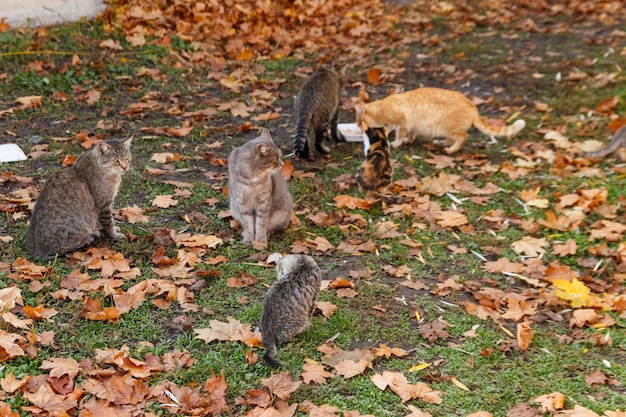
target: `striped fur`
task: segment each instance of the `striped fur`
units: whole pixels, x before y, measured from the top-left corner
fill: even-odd
[[[337,131],[337,122],[340,97],[344,82],[343,72],[337,72],[331,63],[317,69],[301,88],[295,99],[294,107],[296,122],[296,130],[293,147],[295,155],[300,158],[312,158],[309,146],[309,135],[312,130],[315,136],[315,147],[320,154],[327,154],[331,151],[326,142],[330,136],[336,141],[342,140]]]
[[[278,345],[290,340],[307,329],[310,325],[310,318],[315,308],[315,303],[321,284],[321,270],[313,258],[307,255],[291,254],[280,257],[280,254],[274,254],[280,258],[276,262],[277,280],[269,289],[264,300],[261,316],[260,325],[262,336],[262,342],[266,350],[263,360],[268,365],[277,369],[282,365],[275,358],[278,351]]]

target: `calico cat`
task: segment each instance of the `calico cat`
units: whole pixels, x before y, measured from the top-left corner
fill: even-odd
[[[281,151],[273,141],[268,130],[264,129],[260,136],[233,150],[229,156],[228,161],[229,180],[228,181],[230,208],[234,218],[240,222],[243,228],[243,244],[251,245],[258,250],[265,250],[268,245],[268,236],[272,233],[285,229],[289,224],[293,211],[293,202],[287,183],[280,170],[283,164]]]
[[[616,153],[617,156],[621,161],[626,162],[626,124],[616,131],[616,132],[611,139],[608,145],[605,147],[593,152],[583,152],[587,157],[598,158],[602,158],[612,153]]]
[[[391,129],[396,131],[396,138],[391,145],[396,148],[406,143],[412,143],[415,134],[421,135],[433,138],[444,137],[434,142],[445,147],[444,151],[451,155],[459,150],[467,139],[467,131],[472,125],[485,134],[496,136],[513,136],[525,127],[525,121],[520,119],[508,126],[499,127],[488,124],[480,117],[477,107],[463,94],[456,91],[434,88],[419,88],[408,92],[392,95],[377,101],[365,104],[356,104],[356,121],[359,126],[364,122],[370,127],[381,127],[386,125]]]
[[[111,140],[98,143],[90,150],[81,155],[71,167],[65,168],[51,175],[37,199],[26,236],[26,247],[31,256],[41,260],[45,260],[94,244],[105,236],[114,239],[121,239],[125,236],[115,226],[111,211],[113,203],[120,186],[122,174],[128,170],[131,160],[130,146],[132,141],[132,137],[125,140]]]
[[[315,147],[320,154],[329,154],[330,148],[325,144],[330,135],[337,142],[344,141],[337,129],[337,120],[341,93],[344,85],[345,67],[340,72],[336,71],[332,63],[330,63],[317,69],[301,88],[295,98],[294,108],[296,121],[296,130],[293,147],[295,155],[300,158],[312,158],[309,148],[309,136],[311,129],[315,135]]]
[[[279,344],[288,341],[305,330],[310,326],[310,318],[315,308],[315,302],[321,286],[321,270],[313,258],[307,255],[289,254],[281,257],[279,253],[273,255],[276,262],[277,280],[269,289],[263,303],[260,324],[260,330],[262,334],[262,342],[266,349],[263,361],[268,365],[274,368],[278,368],[282,365],[275,359]]]
[[[373,194],[384,193],[388,188],[392,181],[393,169],[393,162],[389,147],[389,143],[384,128],[366,128],[366,134],[371,142],[367,152],[366,158],[359,168],[357,173],[356,180],[361,190],[368,195]]]

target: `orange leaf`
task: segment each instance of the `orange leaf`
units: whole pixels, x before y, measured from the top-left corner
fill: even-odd
[[[380,77],[382,73],[382,70],[378,68],[371,68],[368,70],[367,77],[367,82],[368,84],[377,85],[381,83],[381,81]]]

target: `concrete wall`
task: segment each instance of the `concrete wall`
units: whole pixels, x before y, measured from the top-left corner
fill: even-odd
[[[97,13],[103,12],[106,8],[102,0],[0,0],[0,19],[5,18],[6,23],[13,27],[28,26],[32,27],[37,26],[45,26],[60,22],[66,22],[79,20],[83,17],[90,18],[96,17]]]

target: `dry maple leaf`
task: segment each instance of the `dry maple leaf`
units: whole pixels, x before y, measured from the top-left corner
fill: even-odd
[[[552,251],[554,254],[562,257],[570,255],[575,255],[577,251],[577,246],[576,241],[572,239],[568,239],[564,244],[557,243],[557,242],[553,243]]]
[[[437,221],[437,224],[443,227],[456,227],[468,224],[469,221],[465,215],[454,210],[446,210],[438,213],[435,217]]]
[[[445,339],[451,336],[445,329],[449,325],[441,320],[438,319],[432,322],[423,324],[419,328],[420,336],[432,342],[433,342],[440,338]]]
[[[303,366],[303,370],[302,377],[305,384],[309,384],[312,382],[319,384],[325,384],[327,378],[331,378],[335,376],[331,373],[325,370],[323,365],[309,358],[305,358],[305,363]]]
[[[42,305],[34,307],[26,305],[28,306],[24,306],[24,314],[30,318],[34,320],[41,320],[45,319],[48,320],[52,317],[58,314],[58,311],[52,308],[46,308]]]
[[[9,311],[16,307],[16,305],[23,305],[23,301],[20,288],[16,286],[0,289],[0,311]]]
[[[44,360],[41,365],[39,369],[50,370],[50,376],[59,378],[64,375],[68,375],[72,379],[76,377],[81,370],[78,362],[71,358],[55,358],[53,357],[48,360]]]
[[[18,380],[12,372],[8,372],[4,378],[0,379],[0,386],[4,391],[6,393],[12,393],[18,390],[28,382],[31,377],[29,375],[25,375],[22,379]],[[0,415],[4,416],[1,410]]]
[[[561,299],[570,301],[572,306],[576,308],[587,306],[591,291],[585,284],[572,276],[571,281],[564,279],[556,279],[551,282],[557,288],[555,291],[555,295]]]
[[[327,318],[330,318],[338,308],[337,305],[335,305],[329,302],[323,301],[316,301],[315,303],[315,307],[320,310],[323,316]]]
[[[544,413],[546,412],[553,413],[558,410],[563,409],[566,397],[562,394],[558,392],[553,392],[553,393],[540,396],[534,398],[531,402],[535,403],[539,403],[541,409]]]
[[[99,321],[107,321],[113,323],[117,323],[121,314],[115,307],[109,307],[103,308],[99,301],[100,300],[87,298],[85,302],[85,306],[80,315],[81,318],[86,318],[90,320]]]
[[[528,236],[524,236],[523,238],[515,242],[513,242],[511,246],[515,252],[519,255],[524,255],[530,257],[537,257],[542,254],[545,254],[545,247],[549,246],[549,244],[545,238],[535,238]]]
[[[120,213],[127,222],[131,224],[140,223],[147,223],[150,221],[150,217],[143,214],[143,209],[134,204],[134,205],[120,209]]]
[[[370,377],[370,379],[379,389],[384,390],[388,387],[401,398],[403,403],[411,399],[420,399],[430,403],[440,404],[442,401],[438,391],[432,390],[427,384],[419,382],[416,384],[410,384],[402,373],[388,371],[384,371],[383,374],[376,374]]]
[[[276,395],[279,399],[285,400],[289,398],[291,394],[299,388],[303,381],[294,381],[290,373],[286,371],[283,371],[273,375],[269,378],[264,379],[260,379],[260,383],[268,388],[272,394]]]
[[[347,379],[354,377],[354,376],[362,374],[369,367],[371,367],[371,360],[362,359],[357,362],[350,360],[345,360],[336,365],[334,368],[337,373]]]
[[[407,356],[408,352],[403,349],[399,348],[391,348],[385,344],[381,343],[378,348],[372,348],[372,352],[376,357],[380,357],[384,356],[385,358],[389,359],[392,355],[401,358]]]
[[[530,322],[527,321],[517,324],[517,334],[516,338],[518,343],[519,348],[524,351],[527,350],[531,343],[533,338],[534,332],[530,327]]]
[[[501,273],[503,272],[519,274],[524,270],[525,266],[521,263],[511,262],[507,257],[502,257],[495,261],[489,261],[484,263],[482,267],[487,271],[493,273]]]
[[[26,342],[26,339],[19,335],[11,333],[5,331],[0,329],[0,362],[4,362],[14,357],[23,356],[25,353],[18,343],[21,342]]]
[[[359,208],[361,209],[368,210],[373,206],[373,201],[366,200],[348,195],[342,195],[338,195],[333,198],[338,208],[343,208],[345,207],[349,209],[355,209]]]
[[[154,198],[152,202],[152,206],[156,206],[164,209],[177,205],[178,201],[178,200],[171,198],[174,196],[172,195],[159,195]]]
[[[197,338],[204,340],[207,344],[215,340],[230,341],[239,341],[244,343],[249,346],[261,346],[260,337],[260,332],[253,332],[249,329],[252,327],[248,324],[244,324],[237,320],[229,316],[227,318],[228,322],[223,322],[216,320],[211,320],[209,328],[194,329]]]
[[[326,252],[334,249],[334,246],[324,237],[320,236],[316,236],[314,239],[308,238],[305,240],[305,244],[310,247],[318,251],[322,252]]]

